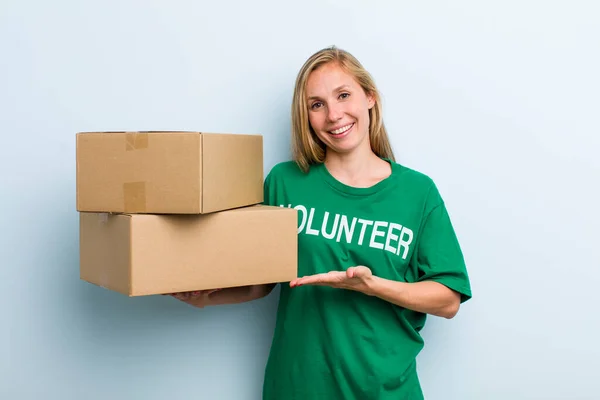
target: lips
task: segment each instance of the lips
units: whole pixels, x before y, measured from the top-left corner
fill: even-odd
[[[338,136],[344,135],[346,133],[354,126],[354,123],[349,123],[351,124],[348,124],[330,131],[328,131],[331,135]]]

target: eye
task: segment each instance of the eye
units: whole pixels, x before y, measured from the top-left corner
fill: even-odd
[[[350,95],[350,93],[344,92],[340,94],[339,97],[341,99],[345,99],[349,97]]]
[[[323,104],[320,102],[316,102],[312,104],[310,108],[313,109],[315,109],[321,105]]]

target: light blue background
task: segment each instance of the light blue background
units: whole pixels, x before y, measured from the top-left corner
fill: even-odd
[[[0,331],[0,398],[8,399],[58,398],[67,399],[258,399],[273,329],[278,292],[253,303],[198,310],[166,297],[128,298],[78,280],[78,218],[75,208],[75,132],[94,130],[194,130],[264,134],[266,171],[289,156],[289,109],[295,76],[303,61],[316,50],[333,43],[353,52],[373,74],[383,94],[386,120],[399,161],[433,176],[445,197],[469,264],[475,298],[451,321],[431,317],[424,333],[427,343],[418,365],[428,400],[597,399],[600,392],[600,362],[597,289],[600,282],[599,217],[600,191],[599,3],[592,1],[413,2],[375,1],[268,1],[240,2],[148,1],[4,1],[0,4],[0,208],[0,282],[2,327]]]

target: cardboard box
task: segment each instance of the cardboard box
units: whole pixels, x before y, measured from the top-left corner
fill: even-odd
[[[201,215],[108,214],[104,213],[80,213],[80,279],[129,296],[136,296],[280,282],[287,282],[297,277],[297,213],[295,209],[259,205]]]
[[[263,139],[261,135],[252,135],[191,132],[150,132],[81,132],[76,135],[76,155],[77,169],[76,173],[77,211],[91,212],[181,214],[201,214],[258,204],[263,201]]]

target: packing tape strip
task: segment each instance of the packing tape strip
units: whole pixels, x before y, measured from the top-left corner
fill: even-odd
[[[144,132],[125,132],[125,145],[126,151],[130,151],[144,149],[148,148],[148,133]]]
[[[124,210],[125,213],[142,213],[146,212],[146,182],[128,182],[123,184]]]

